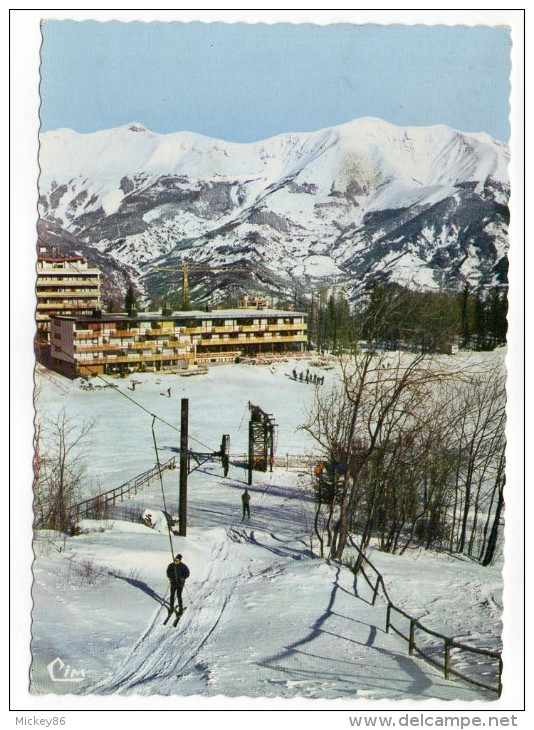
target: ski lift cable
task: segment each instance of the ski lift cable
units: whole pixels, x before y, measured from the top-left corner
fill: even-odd
[[[170,523],[167,518],[167,515],[169,515],[167,508],[164,488],[163,483],[161,467],[159,458],[159,454],[157,445],[157,441],[155,433],[154,425],[156,417],[153,416],[151,427],[158,471],[162,496],[163,505],[167,522],[167,526],[171,552],[172,560],[174,560],[174,550],[172,538],[171,527]]]
[[[242,417],[239,425],[238,430],[239,432],[241,429],[241,427],[247,411],[248,405],[245,405]]]
[[[160,416],[153,413],[133,398],[126,393],[122,391],[116,386],[105,379],[102,375],[97,372],[93,371],[90,365],[85,366],[91,373],[91,375],[101,380],[113,390],[141,409],[150,416],[158,420],[165,425],[174,430],[179,434],[181,434],[180,428],[170,423]],[[193,436],[189,434],[189,439],[196,442],[203,447],[210,451],[216,452],[217,451]],[[65,355],[71,356],[55,343],[54,347]]]

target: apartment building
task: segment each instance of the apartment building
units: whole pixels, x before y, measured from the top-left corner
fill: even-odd
[[[51,319],[51,368],[70,377],[95,374],[155,371],[185,368],[189,365],[228,361],[232,362],[240,356],[264,353],[286,353],[303,351],[307,343],[307,317],[305,313],[281,310],[256,310],[231,309],[206,312],[199,311],[125,314],[100,314],[70,316],[54,315]]]
[[[43,342],[49,341],[50,331],[50,317],[57,315],[90,315],[93,311],[101,308],[101,272],[97,269],[90,268],[86,258],[82,256],[58,257],[50,256],[42,251],[38,255],[37,268],[36,293],[37,298],[36,315],[38,334],[38,339]]]
[[[270,298],[263,296],[251,296],[245,295],[237,300],[237,307],[240,309],[268,309],[272,308],[272,306]]]
[[[194,361],[199,363],[259,354],[300,352],[305,349],[308,341],[307,313],[272,309],[228,309],[209,312],[185,312],[181,319],[191,339]]]

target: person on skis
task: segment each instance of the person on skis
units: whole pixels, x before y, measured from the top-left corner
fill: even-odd
[[[174,610],[175,595],[178,601],[179,615],[183,614],[182,592],[185,584],[185,580],[189,577],[190,573],[189,569],[186,564],[182,562],[182,554],[177,554],[172,563],[169,564],[167,568],[167,576],[170,582],[170,613]]]
[[[246,515],[250,520],[250,502],[251,496],[246,488],[242,496],[243,514],[242,519],[244,520]]]

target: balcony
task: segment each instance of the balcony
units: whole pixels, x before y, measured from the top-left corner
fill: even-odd
[[[92,289],[82,289],[78,288],[73,291],[67,291],[63,290],[59,291],[49,291],[45,289],[37,289],[37,294],[38,300],[42,298],[80,298],[84,299],[88,298],[99,299],[99,292],[96,287]]]
[[[166,361],[177,362],[191,356],[193,354],[188,352],[183,354],[151,354],[133,353],[121,354],[115,353],[98,357],[88,358],[76,358],[77,362],[82,365],[90,364],[97,365],[101,365],[109,363],[148,363]]]
[[[267,329],[267,325],[261,325],[257,324],[259,325],[242,325],[241,327],[241,331],[246,332],[257,332],[264,331]]]
[[[278,331],[289,331],[302,330],[307,328],[307,324],[301,323],[291,323],[289,324],[271,324],[268,326],[268,330],[273,332]]]
[[[44,302],[40,300],[37,301],[37,310],[72,310],[79,314],[83,312],[86,313],[91,314],[92,310],[99,307],[99,301],[88,299],[83,301],[61,302]],[[65,298],[62,294],[63,300]]]
[[[213,327],[187,327],[183,328],[184,333],[189,335],[192,334],[201,334],[210,333],[215,330],[214,329]]]
[[[36,284],[37,287],[57,287],[74,286],[78,287],[83,285],[84,286],[99,288],[100,284],[98,277],[93,277],[89,278],[85,276],[77,278],[71,278],[63,276],[51,276],[49,271],[45,276],[38,273]]]
[[[144,328],[144,327],[139,329],[139,332],[147,336],[151,335],[156,336],[174,334],[177,328],[171,327],[162,327]]]
[[[200,348],[208,348],[214,346],[238,345],[242,347],[250,345],[259,345],[264,344],[269,345],[278,343],[301,342],[307,342],[307,333],[300,333],[300,334],[280,336],[271,336],[266,338],[262,337],[236,337],[221,339],[203,339],[195,344]]]

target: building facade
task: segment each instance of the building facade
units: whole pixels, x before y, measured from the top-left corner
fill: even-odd
[[[36,312],[36,320],[39,340],[46,342],[50,338],[50,320],[52,316],[67,315],[90,315],[93,311],[101,309],[101,272],[97,269],[90,268],[85,257],[81,256],[63,257],[54,257],[41,252],[38,257],[37,266],[36,295],[37,299]]]
[[[215,362],[234,361],[239,357],[263,354],[303,352],[308,340],[306,313],[292,311],[231,309],[206,312],[196,311],[163,313],[111,314],[103,313],[88,315],[54,315],[51,319],[51,368],[70,377],[82,375],[170,370]]]

